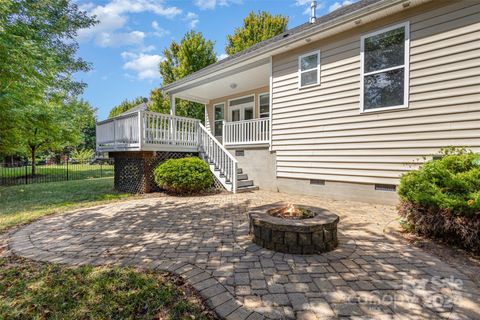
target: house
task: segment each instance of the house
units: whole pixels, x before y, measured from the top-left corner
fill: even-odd
[[[171,116],[141,112],[97,125],[97,136],[100,149],[123,155],[149,153],[151,157],[160,152],[197,152],[209,162],[214,173],[227,190],[235,192],[253,184],[264,189],[380,203],[392,203],[397,201],[395,189],[402,174],[434,156],[442,147],[464,146],[480,151],[480,1],[402,0],[361,0],[306,23],[218,62],[161,89],[171,98]],[[205,104],[205,126],[193,120],[175,116],[175,97]],[[117,122],[117,137],[111,136],[113,121]]]

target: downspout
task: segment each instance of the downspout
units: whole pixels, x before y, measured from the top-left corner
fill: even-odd
[[[272,151],[272,133],[273,105],[273,58],[274,57],[270,56],[270,65],[269,86],[269,105],[270,109],[269,120],[269,151]]]

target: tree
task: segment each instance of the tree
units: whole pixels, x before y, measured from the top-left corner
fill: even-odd
[[[77,4],[67,0],[24,0],[20,1],[0,0],[0,115],[0,154],[11,154],[18,150],[19,141],[21,137],[19,128],[25,125],[23,120],[25,111],[29,111],[32,105],[50,105],[46,102],[54,93],[62,92],[71,95],[79,94],[86,85],[73,79],[73,73],[90,70],[90,65],[76,55],[78,47],[76,37],[78,29],[89,28],[97,22],[84,12],[79,10]]]
[[[288,17],[281,15],[272,15],[268,12],[262,11],[256,14],[252,11],[243,21],[243,26],[239,28],[236,28],[233,35],[227,35],[227,44],[224,51],[229,55],[231,55],[248,48],[255,44],[282,33],[286,30],[288,23]]]
[[[38,154],[42,151],[48,150],[55,151],[62,151],[65,147],[78,145],[81,141],[81,125],[83,122],[84,113],[85,109],[83,104],[73,101],[65,101],[57,96],[47,101],[31,105],[22,113],[23,119],[22,124],[19,128],[22,139],[21,144],[28,152],[32,161],[32,175],[36,175],[36,170],[35,161]]]
[[[163,94],[159,88],[158,88],[151,90],[150,94],[149,109],[149,110],[160,113],[165,114],[169,114],[170,110],[170,106],[169,99],[163,95]]]
[[[137,97],[130,101],[131,100],[126,99],[118,105],[111,109],[108,118],[112,118],[118,115],[131,109],[140,104],[144,103],[144,98],[142,97]]]
[[[76,126],[80,129],[80,143],[75,148],[82,149],[95,150],[96,146],[96,129],[97,109],[92,107],[88,102],[82,99],[71,99],[67,103],[74,105],[72,106],[76,112],[74,113],[79,115],[76,120],[77,122]]]
[[[183,38],[179,43],[172,41],[169,47],[164,49],[165,60],[160,63],[159,67],[163,80],[163,86],[180,79],[201,69],[217,61],[214,49],[214,42],[210,40],[206,40],[200,32],[190,31]],[[177,115],[204,120],[204,106],[201,104],[177,99],[176,104],[176,111]],[[168,113],[170,103],[159,90],[153,90],[151,94],[151,99],[156,107],[164,112]]]
[[[178,45],[174,40],[167,49],[166,47],[163,52],[165,59],[160,64],[160,73],[163,78],[163,85],[166,85],[180,79],[201,69],[217,61],[215,52],[214,51],[214,42],[210,40],[206,40],[203,36],[201,32],[189,31],[183,38]]]

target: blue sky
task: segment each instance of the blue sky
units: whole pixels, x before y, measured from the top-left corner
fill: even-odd
[[[179,41],[186,32],[192,29],[202,32],[205,38],[215,41],[215,48],[218,58],[223,57],[227,34],[232,33],[235,28],[241,26],[243,18],[251,11],[265,10],[273,14],[282,14],[289,17],[289,28],[293,27],[308,21],[310,0],[177,0],[173,1],[165,0],[76,0],[81,8],[96,16],[100,23],[93,28],[79,31],[78,40],[80,44],[78,55],[93,64],[93,70],[87,73],[78,74],[77,78],[89,84],[82,97],[98,109],[98,119],[106,118],[110,109],[125,99],[132,99],[138,96],[148,96],[151,89],[160,86],[161,80],[158,70],[158,64],[163,58],[162,51],[173,40]],[[317,17],[354,1],[352,0],[319,0],[318,4]]]

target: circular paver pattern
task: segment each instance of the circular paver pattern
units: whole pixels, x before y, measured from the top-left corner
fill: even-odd
[[[252,244],[248,231],[248,210],[253,207],[281,202],[285,195],[262,191],[252,193],[183,198],[163,197],[134,200],[79,210],[69,214],[49,217],[30,224],[13,234],[9,242],[14,253],[31,259],[76,265],[87,264],[110,264],[127,265],[171,271],[184,277],[193,285],[220,316],[229,319],[289,319],[322,319],[346,317],[359,317],[381,319],[423,319],[427,318],[468,319],[480,318],[480,289],[462,273],[432,255],[383,234],[383,229],[396,218],[393,207],[342,201],[331,201],[313,197],[288,195],[297,203],[325,208],[340,215],[339,232],[339,247],[334,251],[320,255],[296,255],[273,252]]]

